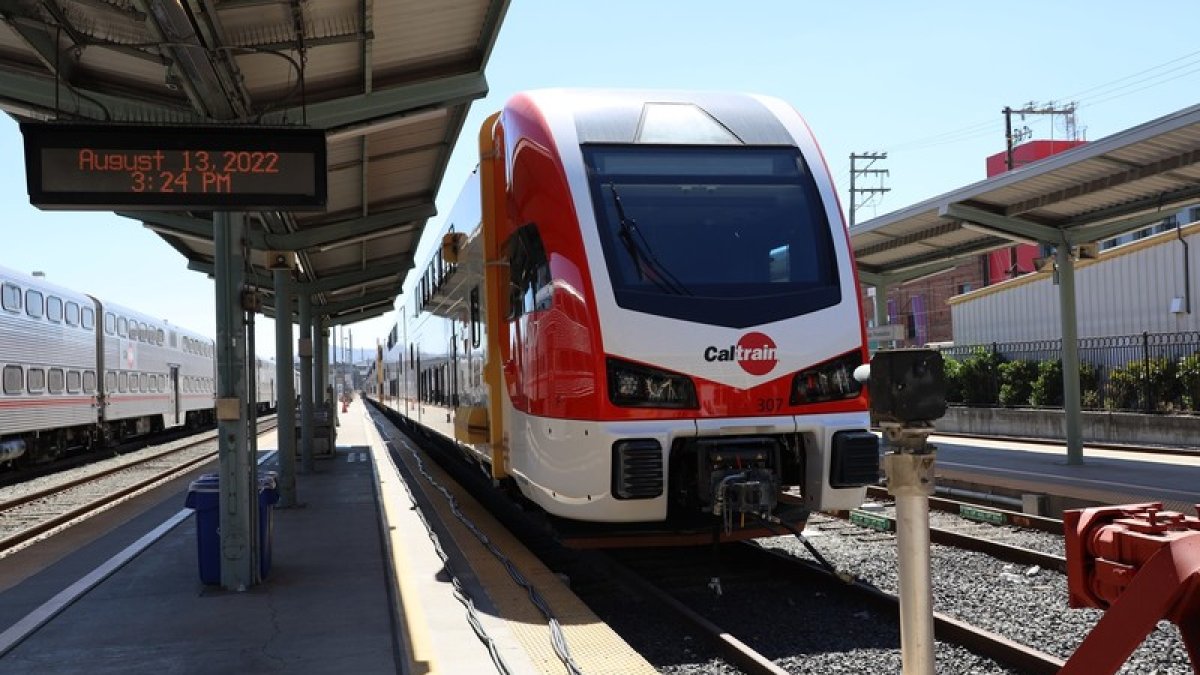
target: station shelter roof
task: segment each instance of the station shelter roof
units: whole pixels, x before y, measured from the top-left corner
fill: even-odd
[[[328,201],[324,212],[256,212],[249,214],[247,231],[252,249],[297,252],[299,285],[312,294],[314,315],[324,316],[327,325],[357,321],[389,311],[409,270],[426,221],[435,214],[434,199],[471,102],[487,94],[484,70],[508,6],[508,0],[51,0],[0,4],[0,108],[20,120],[64,120],[167,125],[213,123],[270,126],[302,125],[326,131]],[[138,211],[121,213],[143,222],[188,259],[189,268],[212,275],[214,263],[212,212]],[[266,291],[267,313],[273,314],[272,275],[259,266],[248,280]]]
[[[1200,199],[1200,105],[1194,106],[873,219],[858,224],[849,230],[861,281],[876,286],[900,283],[952,267],[972,257],[1019,242],[1069,246],[1077,253],[1095,243],[1161,220],[1175,207]]]

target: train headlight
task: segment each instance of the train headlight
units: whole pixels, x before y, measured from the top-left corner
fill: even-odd
[[[813,367],[797,373],[793,378],[790,401],[790,405],[800,405],[854,398],[860,394],[862,386],[853,376],[854,370],[863,363],[859,349],[842,355]]]
[[[614,405],[629,407],[690,408],[698,407],[694,385],[688,376],[638,365],[612,358],[607,360],[608,387],[610,399]]]

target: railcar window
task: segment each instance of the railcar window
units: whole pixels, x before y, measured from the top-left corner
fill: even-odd
[[[35,318],[42,318],[44,315],[44,297],[41,292],[33,290],[27,290],[25,296],[25,308],[28,315]]]
[[[80,372],[75,370],[69,370],[66,374],[66,388],[69,393],[79,393],[81,389],[82,376]]]
[[[174,331],[170,331],[169,336],[169,346],[172,348],[178,348],[178,334]]]
[[[65,320],[68,325],[75,326],[79,324],[79,314],[80,308],[78,304],[69,300],[65,306]]]
[[[104,330],[106,334],[113,335],[116,331],[116,317],[111,313],[106,312],[104,316]]]
[[[105,387],[107,392],[111,393],[117,390],[117,377],[116,372],[111,370],[106,372],[105,377]]]
[[[147,373],[141,373],[139,378],[140,382],[140,391],[150,391],[148,383],[149,377]]]
[[[542,240],[535,224],[528,224],[518,229],[507,243],[507,253],[509,260],[510,281],[509,294],[509,318],[515,318],[534,311],[549,309],[551,305],[551,278],[548,261]]]
[[[62,321],[64,311],[62,299],[53,295],[47,296],[46,309],[46,317],[49,321],[58,323]]]
[[[21,288],[14,284],[8,283],[4,283],[0,292],[0,305],[5,310],[13,312],[19,312],[22,308],[22,293]]]
[[[97,383],[96,374],[94,371],[89,370],[83,372],[83,391],[86,393],[91,394],[95,392]]]
[[[24,373],[22,367],[17,365],[6,365],[3,370],[3,388],[5,394],[21,394],[24,388]]]
[[[94,329],[95,325],[95,310],[87,306],[81,308],[81,325],[83,329],[90,331]]]
[[[47,387],[48,391],[53,394],[59,394],[63,393],[65,386],[65,374],[63,370],[59,368],[52,368],[48,370]]]
[[[123,371],[118,374],[118,392],[124,393],[128,391],[129,384],[128,379],[128,373]]]
[[[45,389],[46,383],[46,374],[44,369],[40,368],[29,368],[27,375],[27,389],[29,393],[34,394],[42,393]]]
[[[118,317],[117,322],[117,334],[121,337],[127,337],[128,321],[123,317]]]
[[[140,331],[138,323],[134,321],[130,321],[128,324],[128,339],[131,341],[135,341],[139,340],[139,333]]]
[[[161,329],[157,329],[156,334],[156,344],[159,346],[163,346],[165,341],[165,332]]]

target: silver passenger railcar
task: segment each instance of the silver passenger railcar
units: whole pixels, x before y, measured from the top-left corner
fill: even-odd
[[[88,447],[97,441],[98,424],[97,315],[93,299],[85,295],[50,283],[43,279],[0,267],[0,368],[2,372],[2,395],[0,399],[0,466],[34,455],[51,458],[73,448]]]

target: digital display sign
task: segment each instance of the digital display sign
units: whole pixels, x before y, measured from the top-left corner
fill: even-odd
[[[23,123],[28,191],[32,205],[45,209],[106,210],[226,210],[277,209],[296,210],[323,209],[327,200],[326,138],[322,130],[290,128],[209,126],[138,126],[118,124]]]

